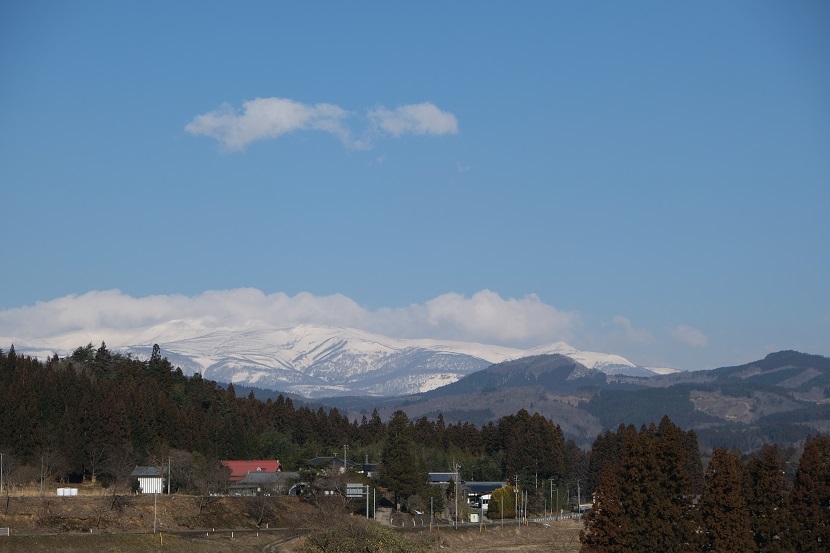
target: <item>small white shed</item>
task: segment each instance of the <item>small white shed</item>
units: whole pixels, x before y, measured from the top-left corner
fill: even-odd
[[[136,466],[135,470],[131,473],[131,477],[135,478],[139,481],[140,493],[148,494],[155,493],[164,493],[164,482],[161,470],[157,467],[144,467]]]

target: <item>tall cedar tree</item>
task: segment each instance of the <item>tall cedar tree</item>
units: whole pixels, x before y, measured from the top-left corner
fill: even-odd
[[[621,455],[621,443],[622,431],[620,428],[615,432],[608,430],[597,436],[591,447],[588,465],[588,471],[586,481],[586,488],[589,490],[596,490],[599,486],[599,482],[601,474],[607,464],[618,463]]]
[[[581,552],[586,553],[628,553],[632,551],[631,542],[632,535],[629,520],[625,511],[618,479],[616,472],[618,467],[613,463],[608,463],[602,471],[597,491],[594,497],[593,509],[584,516],[584,528],[580,533],[580,539],[582,543]]]
[[[756,551],[772,553],[784,553],[792,551],[792,545],[789,541],[792,523],[788,506],[788,483],[784,475],[782,458],[777,447],[773,445],[764,445],[758,455],[748,460],[744,467],[744,484],[743,489],[753,537],[756,544]]]
[[[699,505],[703,524],[706,530],[705,540],[703,546],[703,551],[730,552],[749,552],[755,550],[755,543],[752,537],[749,516],[742,491],[742,469],[739,456],[725,448],[714,448],[712,457],[705,471],[705,489]]]
[[[387,440],[381,455],[380,479],[382,483],[394,491],[396,506],[399,501],[417,493],[425,487],[428,480],[428,474],[421,461],[414,453],[414,443],[411,437],[412,430],[409,419],[404,412],[399,410],[393,413],[387,429]]]
[[[698,549],[698,512],[694,504],[695,497],[702,491],[703,473],[699,455],[699,447],[694,433],[686,433],[674,424],[668,417],[664,417],[658,426],[656,435],[649,434],[655,442],[658,470],[656,475],[657,485],[657,497],[660,507],[654,514],[655,518],[654,525],[659,528],[658,534],[663,540],[659,547],[663,551],[686,551]]]
[[[793,550],[808,553],[829,551],[830,545],[830,439],[826,436],[819,436],[806,441],[794,482],[791,498],[791,511],[794,523]]]
[[[658,462],[652,441],[645,427],[638,433],[632,425],[623,430],[620,470],[616,472],[621,496],[624,502],[627,525],[630,530],[630,543],[632,551],[640,551],[655,550],[655,543],[664,541],[652,522],[658,520],[654,513],[661,508],[657,491],[656,479],[658,472]]]
[[[603,457],[601,481],[595,496],[603,500],[602,511],[586,516],[586,529],[582,540],[586,551],[599,550],[602,544],[621,550],[637,551],[656,550],[668,552],[696,550],[699,521],[693,504],[697,493],[697,484],[702,478],[695,434],[683,432],[667,418],[663,418],[659,427],[652,425],[637,432],[633,426],[619,426],[616,438],[607,434],[599,436],[594,451]],[[594,459],[593,471],[600,468],[600,459]]]

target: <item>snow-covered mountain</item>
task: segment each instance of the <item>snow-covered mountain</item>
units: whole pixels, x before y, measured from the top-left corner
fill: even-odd
[[[206,378],[301,394],[307,397],[322,397],[340,395],[372,395],[393,396],[427,391],[455,381],[463,376],[503,361],[539,354],[561,353],[585,365],[608,373],[642,376],[655,374],[617,355],[581,351],[561,342],[526,350],[467,342],[421,339],[395,339],[355,329],[303,325],[291,328],[260,328],[245,330],[217,330],[194,337],[164,341],[164,333],[153,334],[152,342],[146,334],[141,343],[119,349],[142,358],[149,357],[153,343],[158,343],[163,355],[187,374],[199,372]]]

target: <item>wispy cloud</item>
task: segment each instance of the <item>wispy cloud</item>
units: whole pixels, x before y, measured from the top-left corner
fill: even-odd
[[[617,315],[612,319],[616,329],[611,335],[619,341],[625,343],[642,345],[643,344],[649,344],[654,341],[654,337],[648,330],[640,328],[635,328],[629,319],[621,315]]]
[[[399,137],[407,134],[424,135],[454,134],[458,132],[458,124],[454,114],[439,109],[433,103],[426,103],[401,106],[392,110],[380,107],[366,111],[365,118],[334,104],[326,103],[306,104],[287,98],[270,97],[251,100],[244,102],[240,111],[225,103],[215,110],[195,117],[184,129],[189,134],[214,138],[230,151],[241,151],[253,142],[266,139],[274,139],[289,133],[300,131],[321,131],[335,135],[347,148],[366,149],[370,147],[372,138],[384,134]],[[364,129],[356,136],[346,124],[347,120],[362,121]]]
[[[310,105],[283,98],[258,98],[243,103],[242,111],[239,112],[226,103],[218,109],[196,117],[184,128],[189,134],[209,136],[219,141],[227,150],[241,150],[254,141],[269,138],[275,138],[288,133],[301,130],[317,130],[334,134],[345,144],[349,145],[353,143],[349,131],[342,123],[349,113],[334,104],[321,103]]]
[[[356,328],[402,338],[451,339],[520,346],[541,344],[570,339],[578,318],[577,313],[561,311],[543,302],[534,294],[519,298],[504,298],[492,291],[483,290],[469,297],[459,294],[445,294],[425,302],[404,307],[369,310],[344,295],[316,296],[305,292],[292,296],[282,293],[266,294],[256,289],[245,288],[225,291],[209,291],[196,296],[164,295],[135,298],[116,290],[91,292],[81,295],[71,295],[31,306],[0,311],[0,347],[6,347],[11,343],[53,348],[66,351],[90,342],[97,344],[104,340],[111,347],[153,343],[203,335],[215,329],[240,329],[294,326],[305,323]]]
[[[693,327],[680,324],[669,330],[670,335],[679,342],[694,347],[704,347],[708,345],[708,338],[699,330]]]
[[[397,137],[407,134],[423,135],[427,134],[440,135],[458,133],[458,124],[455,116],[451,113],[443,111],[431,103],[422,103],[402,106],[392,110],[381,107],[369,111],[369,118],[377,127],[393,136]]]

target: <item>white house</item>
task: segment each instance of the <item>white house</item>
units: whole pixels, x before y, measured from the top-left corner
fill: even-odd
[[[131,473],[131,477],[139,480],[140,493],[148,494],[155,493],[164,493],[164,481],[162,475],[162,471],[157,467],[144,467],[136,466],[135,470]]]

